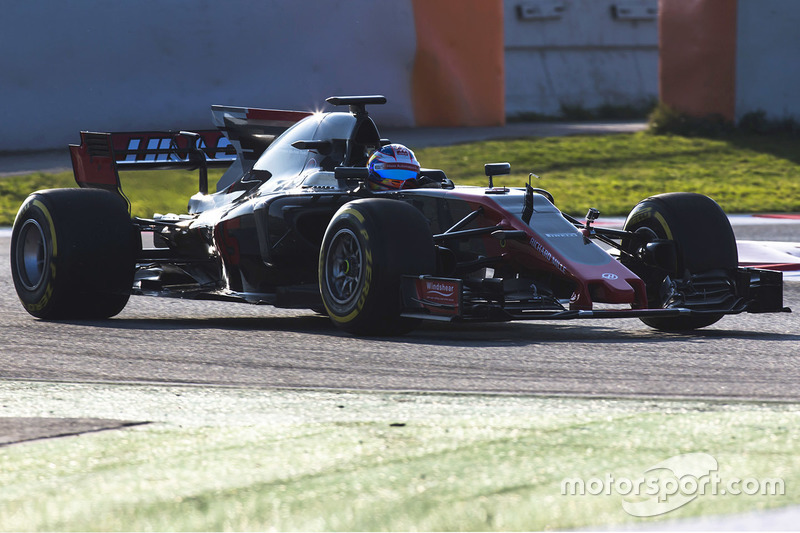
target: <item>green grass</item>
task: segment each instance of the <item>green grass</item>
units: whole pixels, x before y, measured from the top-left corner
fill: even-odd
[[[136,216],[149,218],[155,213],[186,213],[189,198],[199,190],[198,176],[196,172],[188,171],[138,171],[121,174],[121,179],[123,190],[131,203],[131,211]],[[216,183],[222,174],[222,170],[208,171],[209,188],[213,191]]]
[[[549,190],[555,197],[557,206],[570,214],[583,215],[589,207],[596,207],[605,215],[626,215],[638,201],[651,194],[678,191],[698,192],[713,197],[728,213],[773,212],[800,212],[800,141],[797,137],[773,135],[767,136],[737,134],[721,139],[637,133],[605,136],[581,136],[503,140],[418,149],[415,154],[425,167],[443,169],[457,184],[486,185],[483,163],[507,161],[512,164],[512,175],[497,177],[496,185],[523,186],[530,171],[542,177],[534,185]],[[188,198],[197,191],[197,176],[190,172],[131,172],[122,175],[123,188],[132,202],[134,215],[148,217],[155,212],[185,212]],[[10,225],[20,204],[28,193],[41,188],[75,186],[68,173],[55,175],[40,174],[0,179],[0,225]],[[212,187],[221,173],[215,172],[208,177]]]
[[[547,398],[503,396],[255,390],[251,389],[0,382],[4,416],[113,417],[152,422],[144,426],[0,447],[0,530],[27,531],[191,531],[274,530],[387,531],[391,530],[480,531],[566,529],[627,523],[641,527],[658,520],[746,511],[800,503],[800,409],[796,404],[773,404]],[[655,518],[634,518],[622,510],[623,496],[613,491],[607,495],[562,495],[565,478],[640,478],[649,467],[681,453],[708,453],[718,461],[721,480],[782,478],[786,488],[784,496],[704,495],[677,510]]]
[[[122,173],[120,177],[123,189],[131,204],[131,211],[134,216],[149,218],[155,213],[183,213],[187,211],[188,199],[198,191],[198,177],[197,172],[179,171],[141,171]],[[0,178],[0,226],[8,226],[12,224],[19,207],[29,193],[43,189],[69,187],[77,187],[71,171],[57,174],[37,173],[30,175]],[[211,189],[224,171],[209,171],[209,183]]]
[[[67,172],[58,174],[36,173],[31,175],[0,178],[0,226],[10,226],[13,222],[18,209],[24,200],[31,192],[42,189],[70,187],[76,187],[72,174]]]
[[[521,186],[527,181],[529,171],[542,177],[533,185],[551,191],[560,210],[582,216],[589,207],[596,207],[605,215],[626,215],[638,201],[649,195],[677,191],[697,192],[713,197],[728,213],[771,212],[800,212],[800,142],[797,138],[779,137],[739,136],[724,140],[694,137],[658,136],[646,133],[620,135],[506,140],[415,150],[417,157],[424,166],[444,169],[457,184],[486,185],[483,163],[507,161],[512,164],[512,176],[495,178],[495,185]]]

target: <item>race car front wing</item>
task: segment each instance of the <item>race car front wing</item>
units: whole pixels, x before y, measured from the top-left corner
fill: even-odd
[[[601,318],[627,318],[672,317],[686,315],[790,312],[789,308],[783,306],[783,285],[782,272],[752,268],[738,268],[733,279],[729,298],[708,298],[704,301],[697,295],[684,306],[678,305],[662,308],[630,308],[568,309],[564,301],[548,295],[540,295],[534,290],[520,291],[517,281],[492,278],[473,280],[426,276],[404,276],[401,283],[403,309],[402,316],[406,317],[440,321],[482,321],[549,320]]]

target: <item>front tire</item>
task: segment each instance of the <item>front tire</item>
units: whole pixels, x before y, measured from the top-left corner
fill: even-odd
[[[421,213],[412,206],[398,200],[372,198],[352,201],[338,210],[327,228],[320,251],[319,266],[319,286],[326,312],[336,325],[345,331],[359,335],[394,335],[408,332],[418,324],[418,320],[400,317],[402,304],[400,290],[402,275],[432,274],[435,269],[435,249],[429,225]]]
[[[674,289],[681,280],[688,280],[697,275],[706,275],[723,279],[738,267],[738,256],[735,237],[727,217],[718,204],[710,198],[701,194],[680,192],[657,195],[646,199],[637,204],[628,216],[624,226],[625,230],[658,239],[675,241],[675,263],[672,267],[673,272],[668,276],[663,269],[650,267],[641,263],[623,259],[624,264],[642,278],[647,288],[648,306],[652,308],[692,307],[675,298]],[[653,318],[641,318],[642,322],[653,328],[664,331],[681,331],[697,329],[711,325],[725,316],[716,312],[675,317]],[[623,242],[623,246],[636,253],[632,244]]]
[[[35,192],[29,196],[20,208],[14,224],[11,243],[11,265],[13,281],[19,298],[28,313],[41,319],[58,319],[107,318],[118,314],[128,302],[133,280],[137,250],[139,246],[138,236],[128,214],[127,205],[122,198],[108,191],[93,189],[55,189]]]

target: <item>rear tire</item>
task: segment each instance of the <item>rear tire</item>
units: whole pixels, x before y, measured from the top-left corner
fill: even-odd
[[[353,201],[338,210],[327,228],[320,251],[319,266],[319,279],[320,291],[327,314],[340,329],[358,335],[394,335],[406,333],[418,325],[418,320],[399,317],[402,308],[400,286],[402,275],[434,274],[436,264],[435,249],[429,225],[421,213],[412,206],[398,200],[372,198]]]
[[[704,195],[680,192],[657,195],[641,201],[628,215],[624,228],[628,231],[650,234],[655,238],[674,240],[676,247],[675,273],[679,279],[693,275],[716,271],[722,273],[735,271],[738,266],[738,256],[735,238],[727,216],[715,201]],[[623,260],[626,265],[644,280],[647,288],[648,306],[652,308],[671,307],[670,299],[664,293],[664,287],[670,281],[662,270],[647,267],[639,263]],[[708,326],[720,320],[724,314],[711,314],[658,318],[641,318],[642,322],[653,328],[664,331],[679,331],[692,330]],[[622,246],[630,247],[630,241]]]
[[[128,301],[133,281],[137,251],[140,246],[138,235],[128,213],[126,202],[116,194],[99,189],[54,189],[32,193],[20,208],[12,230],[11,253],[12,276],[17,293],[25,309],[33,316],[44,319],[58,319],[107,318],[118,314]]]

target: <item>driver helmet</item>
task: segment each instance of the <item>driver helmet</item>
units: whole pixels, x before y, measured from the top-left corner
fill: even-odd
[[[413,152],[402,144],[389,144],[375,151],[370,157],[368,162],[369,176],[368,180],[371,190],[382,190],[401,189],[414,187],[420,170],[420,166]]]

